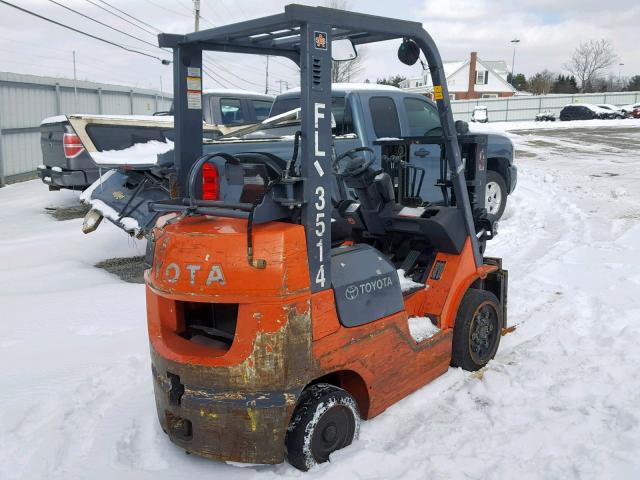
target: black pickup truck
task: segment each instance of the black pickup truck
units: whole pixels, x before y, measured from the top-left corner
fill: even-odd
[[[38,168],[38,175],[51,190],[68,189],[83,190],[99,178],[99,167],[87,152],[77,134],[71,125],[67,114],[44,119],[40,126],[43,163]],[[273,96],[240,90],[219,89],[203,91],[203,117],[205,134],[211,139],[232,132],[235,128],[260,122],[268,117],[273,100]],[[74,117],[91,118],[98,122],[111,122],[114,129],[101,129],[102,142],[110,149],[124,149],[136,143],[159,139],[157,132],[164,131],[167,138],[171,137],[168,126],[173,124],[172,110],[165,112],[158,112],[152,116],[120,115],[73,115]]]
[[[452,202],[451,173],[446,166],[442,149],[442,130],[434,103],[422,96],[405,92],[394,87],[366,84],[333,84],[332,89],[332,119],[334,143],[334,159],[354,148],[365,147],[370,150],[361,152],[365,156],[371,156],[378,167],[386,171],[408,163],[420,170],[420,177],[412,182],[411,195],[420,201],[433,204]],[[148,202],[170,199],[173,155],[171,140],[167,137],[164,142],[149,143],[146,158],[133,147],[106,156],[93,147],[88,149],[103,169],[116,169],[83,194],[84,201],[93,204],[93,224],[100,213],[131,234],[144,235],[152,228],[158,215],[147,208]],[[473,208],[480,211],[484,209],[497,220],[504,210],[507,195],[515,189],[518,171],[513,163],[513,145],[505,135],[470,133],[465,122],[456,122],[465,166],[465,174]],[[296,136],[300,123],[297,113],[300,99],[300,91],[293,90],[277,97],[271,110],[270,118],[255,126],[246,128],[212,141],[206,140],[203,145],[203,153],[220,152],[236,155],[247,153],[265,154],[284,164],[295,160],[300,139]],[[99,143],[101,128],[95,123],[91,129],[79,119],[71,122],[86,144]],[[202,181],[204,189],[209,179],[205,170]]]

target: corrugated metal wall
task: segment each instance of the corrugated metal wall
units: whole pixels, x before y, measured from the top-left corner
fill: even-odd
[[[601,104],[607,103],[618,105],[634,104],[640,101],[640,92],[612,92],[606,93],[563,95],[558,94],[539,96],[523,96],[494,99],[483,99],[452,101],[452,109],[455,119],[469,121],[475,106],[482,105],[488,108],[490,122],[503,121],[517,121],[534,120],[537,113],[544,111],[550,111],[558,117],[562,107],[568,104],[580,102],[580,103]]]
[[[44,118],[57,115],[75,113],[100,114],[122,114],[151,115],[155,112],[170,109],[171,96],[157,91],[81,81],[77,82],[75,90],[73,80],[0,72],[0,186],[4,177],[8,182],[35,175],[36,166],[42,163],[39,127]]]

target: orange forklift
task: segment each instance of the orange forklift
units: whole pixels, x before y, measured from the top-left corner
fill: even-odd
[[[152,371],[159,422],[170,440],[188,452],[217,460],[271,464],[286,460],[302,471],[328,460],[331,453],[351,444],[358,434],[360,419],[370,419],[448,370],[449,365],[475,371],[493,359],[506,324],[507,274],[499,259],[483,258],[481,242],[495,234],[495,226],[481,210],[472,211],[461,153],[463,128],[454,124],[441,59],[432,39],[419,23],[317,7],[289,5],[280,14],[183,35],[159,34],[159,46],[173,49],[175,118],[175,135],[173,199],[151,203],[148,210],[159,217],[148,241],[152,263],[145,274]],[[411,66],[424,54],[432,79],[442,130],[442,161],[452,175],[439,187],[448,192],[443,203],[424,203],[418,194],[424,173],[400,154],[411,144],[423,142],[424,138],[378,139],[384,162],[376,161],[374,149],[361,145],[337,157],[332,147],[331,80],[332,60],[354,59],[357,45],[398,39],[398,59]],[[222,142],[203,155],[201,87],[203,50],[286,57],[300,66],[301,108],[292,114],[299,122],[291,155],[284,157],[263,152],[226,153]],[[409,329],[411,318],[431,323],[432,334],[416,340]],[[477,150],[479,168],[483,168],[481,149]]]

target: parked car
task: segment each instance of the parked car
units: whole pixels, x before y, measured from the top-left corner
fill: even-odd
[[[591,104],[570,104],[563,107],[560,113],[560,121],[580,120],[601,119],[611,119],[615,118],[615,113],[609,110],[604,109]]]
[[[547,110],[539,113],[535,115],[535,121],[550,121],[555,122],[556,118],[555,114]]]
[[[624,105],[619,108],[624,112],[631,115],[636,108],[640,108],[640,103],[633,103],[635,104]]]
[[[408,93],[394,87],[366,84],[334,84],[332,88],[332,111],[335,155],[339,156],[356,148],[366,147],[376,153],[373,158],[378,168],[392,168],[399,159],[416,167],[416,171],[424,171],[423,181],[413,183],[417,189],[410,197],[432,204],[440,204],[455,201],[450,192],[451,172],[447,168],[441,169],[442,148],[438,139],[442,134],[438,113],[434,103],[420,95]],[[458,133],[466,166],[465,170],[476,211],[480,213],[483,207],[495,220],[501,216],[505,208],[508,196],[515,188],[517,180],[517,169],[513,162],[514,145],[505,135],[490,133],[470,133],[466,131]],[[104,213],[106,217],[129,233],[144,234],[146,228],[154,223],[153,215],[145,208],[142,201],[157,200],[167,196],[167,187],[159,187],[157,182],[168,182],[160,177],[173,160],[173,151],[158,156],[158,163],[130,168],[121,163],[105,163],[104,168],[119,168],[101,181],[101,189],[88,190],[84,195],[85,201],[100,200],[117,212],[127,205],[137,205],[127,209],[127,217],[135,218],[139,228],[135,229]],[[203,153],[224,152],[229,154],[262,155],[267,154],[277,162],[286,163],[296,158],[299,145],[296,133],[300,128],[300,119],[295,116],[300,106],[300,90],[292,90],[277,97],[271,110],[271,117],[261,124],[234,133],[203,145]],[[73,118],[73,126],[95,142],[102,134],[94,123],[92,131],[86,131],[87,124],[80,118]],[[143,193],[136,192],[134,187],[150,175],[144,172],[153,172],[153,182],[143,188]],[[128,165],[136,159],[125,151],[120,158]],[[114,189],[125,194],[116,198],[110,194]],[[135,203],[126,202],[136,195]],[[203,185],[207,178],[203,173]],[[100,156],[100,151],[91,154]],[[108,122],[104,122],[108,132]]]
[[[43,162],[37,169],[38,175],[50,190],[68,189],[83,190],[99,178],[99,169],[85,149],[81,140],[70,124],[67,115],[61,115],[43,120],[40,127]],[[268,117],[273,100],[272,96],[241,90],[218,89],[204,91],[202,97],[203,115],[205,138],[214,139],[242,126],[258,123]],[[168,112],[157,112],[152,116],[93,116],[95,122],[100,122],[101,117],[110,118],[113,124],[108,133],[102,135],[99,150],[119,150],[141,142],[160,139],[157,131],[164,131],[162,138],[172,138],[173,118],[173,104]],[[116,128],[124,123],[127,129]]]
[[[488,116],[488,108],[485,106],[476,106],[472,114],[471,119],[472,122],[482,123],[486,123],[489,121]]]
[[[623,111],[621,107],[616,106],[612,104],[597,104],[596,106],[610,111],[614,113],[614,118],[617,118],[622,119],[627,117],[627,113]]]
[[[636,118],[640,118],[640,107],[636,107],[631,114],[632,117],[638,119]]]

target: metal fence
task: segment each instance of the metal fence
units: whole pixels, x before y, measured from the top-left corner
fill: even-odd
[[[469,121],[476,105],[486,106],[488,110],[489,121],[493,122],[500,121],[519,121],[534,120],[537,113],[544,111],[550,111],[558,116],[563,106],[573,103],[607,104],[622,105],[638,103],[640,99],[640,92],[610,92],[608,93],[576,94],[572,95],[560,94],[555,94],[536,96],[521,96],[502,98],[485,98],[469,100],[452,101],[452,111],[456,119]]]
[[[74,113],[129,115],[150,115],[157,111],[169,110],[172,96],[158,91],[82,81],[75,82],[68,79],[46,77],[0,72],[0,187],[6,183],[34,176],[37,166],[42,163],[39,126],[45,117]]]

